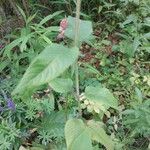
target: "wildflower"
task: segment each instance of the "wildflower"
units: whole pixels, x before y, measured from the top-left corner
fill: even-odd
[[[66,29],[68,25],[68,22],[66,18],[64,19],[60,22],[60,26],[59,33],[57,37],[58,40],[60,40],[64,39],[65,34],[64,34]]]
[[[64,18],[60,23],[60,29],[62,30],[66,30],[67,26],[68,26],[68,22],[66,18]]]
[[[15,110],[15,103],[11,100],[13,99],[8,99],[7,102],[7,107],[12,110]]]

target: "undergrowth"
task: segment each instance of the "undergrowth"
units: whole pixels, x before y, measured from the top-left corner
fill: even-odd
[[[99,1],[83,0],[80,8],[80,0],[38,1],[33,0],[9,1],[2,0],[0,3],[0,99],[0,150],[56,150],[85,150],[100,150],[104,149],[113,150],[145,150],[150,148],[150,64],[149,60],[150,56],[150,24],[150,0],[103,0]]]

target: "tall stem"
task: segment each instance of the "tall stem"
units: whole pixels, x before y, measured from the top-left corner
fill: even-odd
[[[80,12],[81,4],[81,0],[77,0],[76,9],[76,13],[75,28],[75,36],[74,43],[77,48],[79,45],[79,35],[80,21]],[[75,73],[76,87],[76,91],[77,99],[79,99],[79,93],[80,95],[79,90],[79,73],[78,66],[78,62],[76,62],[75,65]]]
[[[75,27],[75,39],[74,40],[75,46],[78,46],[79,40],[79,35],[80,21],[80,10],[81,4],[81,0],[77,0],[76,7],[76,14]]]

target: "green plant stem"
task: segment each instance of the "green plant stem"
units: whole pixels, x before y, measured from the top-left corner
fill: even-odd
[[[79,73],[78,62],[76,62],[75,65],[75,80],[76,84],[75,82],[76,86],[76,92],[77,100],[79,100],[79,94],[80,96],[79,87]]]
[[[65,97],[66,101],[65,108],[65,118],[67,122],[68,119],[68,94],[66,94]]]
[[[80,21],[80,10],[81,4],[81,0],[77,0],[76,9],[76,14],[75,27],[75,37],[74,42],[75,46],[77,46],[78,48],[79,40],[79,35]]]
[[[81,4],[81,0],[77,0],[76,7],[76,13],[75,28],[75,35],[74,44],[77,48],[79,45],[79,35],[80,21],[80,12]],[[78,59],[75,64],[75,74],[76,88],[76,98],[78,102],[79,106],[79,113],[81,116],[81,111],[79,99],[80,92],[79,91],[79,72],[78,63]]]
[[[75,28],[75,36],[74,43],[77,48],[79,44],[79,33],[80,19],[80,14],[81,0],[77,0],[76,9],[76,13]],[[78,62],[76,62],[75,65],[75,73],[76,87],[76,93],[78,99],[79,97],[79,93],[80,95],[79,90],[79,73],[78,66]]]

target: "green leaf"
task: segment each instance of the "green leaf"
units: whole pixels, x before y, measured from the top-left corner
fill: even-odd
[[[22,42],[23,38],[19,38],[15,40],[6,46],[5,49],[3,56],[5,57],[6,55],[10,60],[11,58],[11,51],[14,47],[18,45]]]
[[[141,43],[139,40],[139,37],[135,37],[134,41],[133,42],[133,48],[134,54],[135,52],[138,48]]]
[[[101,73],[95,68],[91,65],[87,63],[83,63],[82,63],[84,67],[85,65],[84,71],[85,69],[85,72],[97,75]]]
[[[22,37],[22,42],[20,46],[20,50],[22,53],[25,49],[26,51],[27,46],[28,45],[26,45],[28,41],[32,36],[32,34],[29,34],[29,35]]]
[[[150,39],[150,32],[149,32],[145,34],[144,33],[143,38],[145,38]]]
[[[135,88],[135,92],[138,100],[140,104],[142,104],[143,98],[142,92],[136,87]]]
[[[72,80],[68,78],[68,79],[57,78],[53,80],[49,83],[49,84],[51,88],[57,92],[62,93],[66,93],[70,91],[71,91],[73,84]]]
[[[139,46],[137,41],[135,39],[134,44],[133,46],[133,41],[131,41],[127,40],[128,37],[124,37],[126,38],[126,40],[122,40],[119,44],[119,49],[118,50],[125,54],[129,57],[133,57],[135,52],[136,51],[133,51],[137,49],[135,48]]]
[[[10,61],[8,60],[4,60],[0,62],[0,72],[4,71],[2,70],[5,69],[5,67],[7,67],[10,63]]]
[[[34,15],[33,13],[33,15],[28,17],[26,21],[26,24],[28,24],[34,19],[37,14],[36,12]]]
[[[49,44],[53,43],[52,42],[48,37],[43,34],[40,34],[40,38],[45,39],[43,40]]]
[[[33,92],[35,88],[37,88],[42,85],[46,84],[50,82],[59,76],[71,65],[77,60],[79,52],[78,48],[74,47],[75,48],[68,48],[58,44],[52,44],[44,49],[33,61],[28,68],[25,73],[19,84],[13,92],[13,94],[25,92],[28,90],[29,91],[32,93]]]
[[[16,7],[20,10],[19,11],[23,17],[24,21],[26,21],[26,16],[23,10],[23,9],[18,6]]]
[[[88,128],[88,131],[91,138],[91,139],[100,143],[106,147],[107,149],[108,150],[114,150],[114,144],[110,137],[106,134],[105,130],[103,129],[101,124],[99,123],[101,122],[96,122],[92,120],[90,122],[89,120],[87,124]]]
[[[92,101],[101,107],[102,105],[110,107],[117,109],[118,104],[117,100],[113,95],[107,88],[99,87],[94,87],[90,86],[85,89],[85,94],[86,98],[90,101]]]
[[[137,18],[137,16],[133,14],[130,15],[126,17],[128,18],[121,24],[124,26],[133,22],[136,22]]]
[[[78,119],[71,119],[67,121],[65,128],[65,135],[67,146],[67,150],[92,150],[92,143],[87,131],[87,127],[85,125],[82,120]]]
[[[44,24],[49,20],[63,12],[64,11],[58,11],[54,13],[47,16],[43,19],[41,21],[38,25],[38,27],[42,26]]]
[[[80,20],[80,24],[79,35],[79,41],[82,42],[87,40],[90,39],[93,32],[92,26],[92,22],[90,21],[86,21]],[[70,16],[67,18],[68,22],[68,26],[65,32],[65,35],[69,38],[73,40],[74,40],[75,34],[75,18]]]
[[[25,34],[23,35],[19,38],[13,41],[5,47],[5,50],[3,56],[7,56],[10,60],[11,58],[11,50],[15,47],[19,45],[20,45],[20,49],[22,53],[26,48],[26,44],[28,41],[33,35],[32,33],[30,34],[25,33],[28,31],[24,29],[25,30],[21,30],[23,31],[21,32]]]

